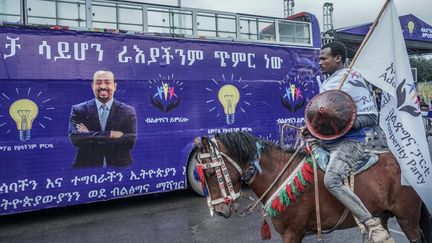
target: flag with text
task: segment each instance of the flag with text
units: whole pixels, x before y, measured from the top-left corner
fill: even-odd
[[[432,211],[432,177],[431,173],[432,167],[425,131],[417,98],[417,94],[411,71],[407,52],[397,11],[393,1],[389,1],[377,25],[353,66],[354,70],[360,71],[367,81],[381,89],[382,95],[380,107],[379,122],[386,135],[389,148],[397,159],[402,171],[402,181],[411,185],[422,199],[431,213]]]

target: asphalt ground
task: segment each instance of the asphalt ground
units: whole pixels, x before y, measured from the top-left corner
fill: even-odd
[[[181,243],[188,242],[262,242],[259,237],[259,230],[262,218],[258,212],[244,218],[233,216],[228,219],[217,217],[210,217],[205,198],[200,197],[189,191],[178,191],[163,194],[142,196],[137,197],[83,205],[45,210],[40,211],[0,217],[0,242],[60,242],[64,243],[73,242],[138,242]],[[339,242],[362,243],[358,228],[353,228],[346,230],[340,230],[324,236],[321,242],[330,243]],[[389,223],[391,232],[397,243],[404,243],[408,242],[406,238],[393,219]],[[265,242],[281,242],[280,236],[271,227],[272,239]],[[305,238],[303,242],[317,242],[315,234]]]
[[[61,208],[57,208],[12,215],[0,216],[0,242],[15,242],[19,243],[30,242],[60,242],[64,243],[73,242],[147,242],[151,243],[216,242],[262,242],[259,237],[259,230],[262,218],[258,212],[244,218],[233,216],[228,219],[217,217],[210,217],[205,198],[186,190],[167,193],[142,196]],[[322,243],[336,243],[340,242],[361,243],[361,237],[358,228],[339,230],[323,237]],[[398,243],[404,243],[408,242],[394,219],[390,219],[389,228],[392,235]],[[272,239],[266,242],[281,242],[280,236],[271,227]],[[306,236],[304,243],[317,242],[316,235]],[[242,206],[246,206],[249,202],[244,202]],[[429,148],[431,151],[431,144],[429,140]]]

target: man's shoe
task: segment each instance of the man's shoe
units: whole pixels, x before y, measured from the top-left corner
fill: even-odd
[[[365,224],[367,228],[369,236],[367,242],[374,243],[395,243],[394,239],[392,238],[386,229],[382,226],[379,218],[373,218],[366,221]]]

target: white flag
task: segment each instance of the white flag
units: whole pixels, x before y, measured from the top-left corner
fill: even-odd
[[[392,0],[390,1],[372,34],[354,64],[353,69],[360,71],[367,81],[383,90],[380,108],[380,125],[386,135],[389,148],[397,159],[401,168],[402,175],[407,183],[412,186],[421,198],[431,213],[432,211],[432,165],[425,131],[417,98],[416,90],[412,75],[406,48],[396,8]]]

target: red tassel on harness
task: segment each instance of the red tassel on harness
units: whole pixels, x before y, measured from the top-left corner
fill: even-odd
[[[261,240],[267,240],[271,239],[271,232],[270,227],[266,220],[265,219],[264,217],[263,220],[260,231],[260,236]]]
[[[303,166],[302,171],[301,169],[302,173],[304,179],[311,184],[313,183],[313,176],[314,174],[313,169],[309,163],[305,163]]]
[[[290,184],[289,183],[287,184],[285,189],[288,195],[288,196],[292,202],[295,202],[296,201],[296,197],[291,188]]]
[[[271,207],[275,210],[280,213],[280,212],[284,211],[285,207],[284,207],[283,203],[280,202],[279,197],[275,197],[277,198],[274,198],[273,203],[272,201]]]
[[[306,189],[305,188],[300,181],[298,177],[299,176],[295,176],[294,181],[296,187],[299,192],[302,192]]]
[[[202,189],[204,189],[205,185],[205,178],[204,171],[202,167],[203,166],[197,165],[196,167],[199,178],[201,185]]]

